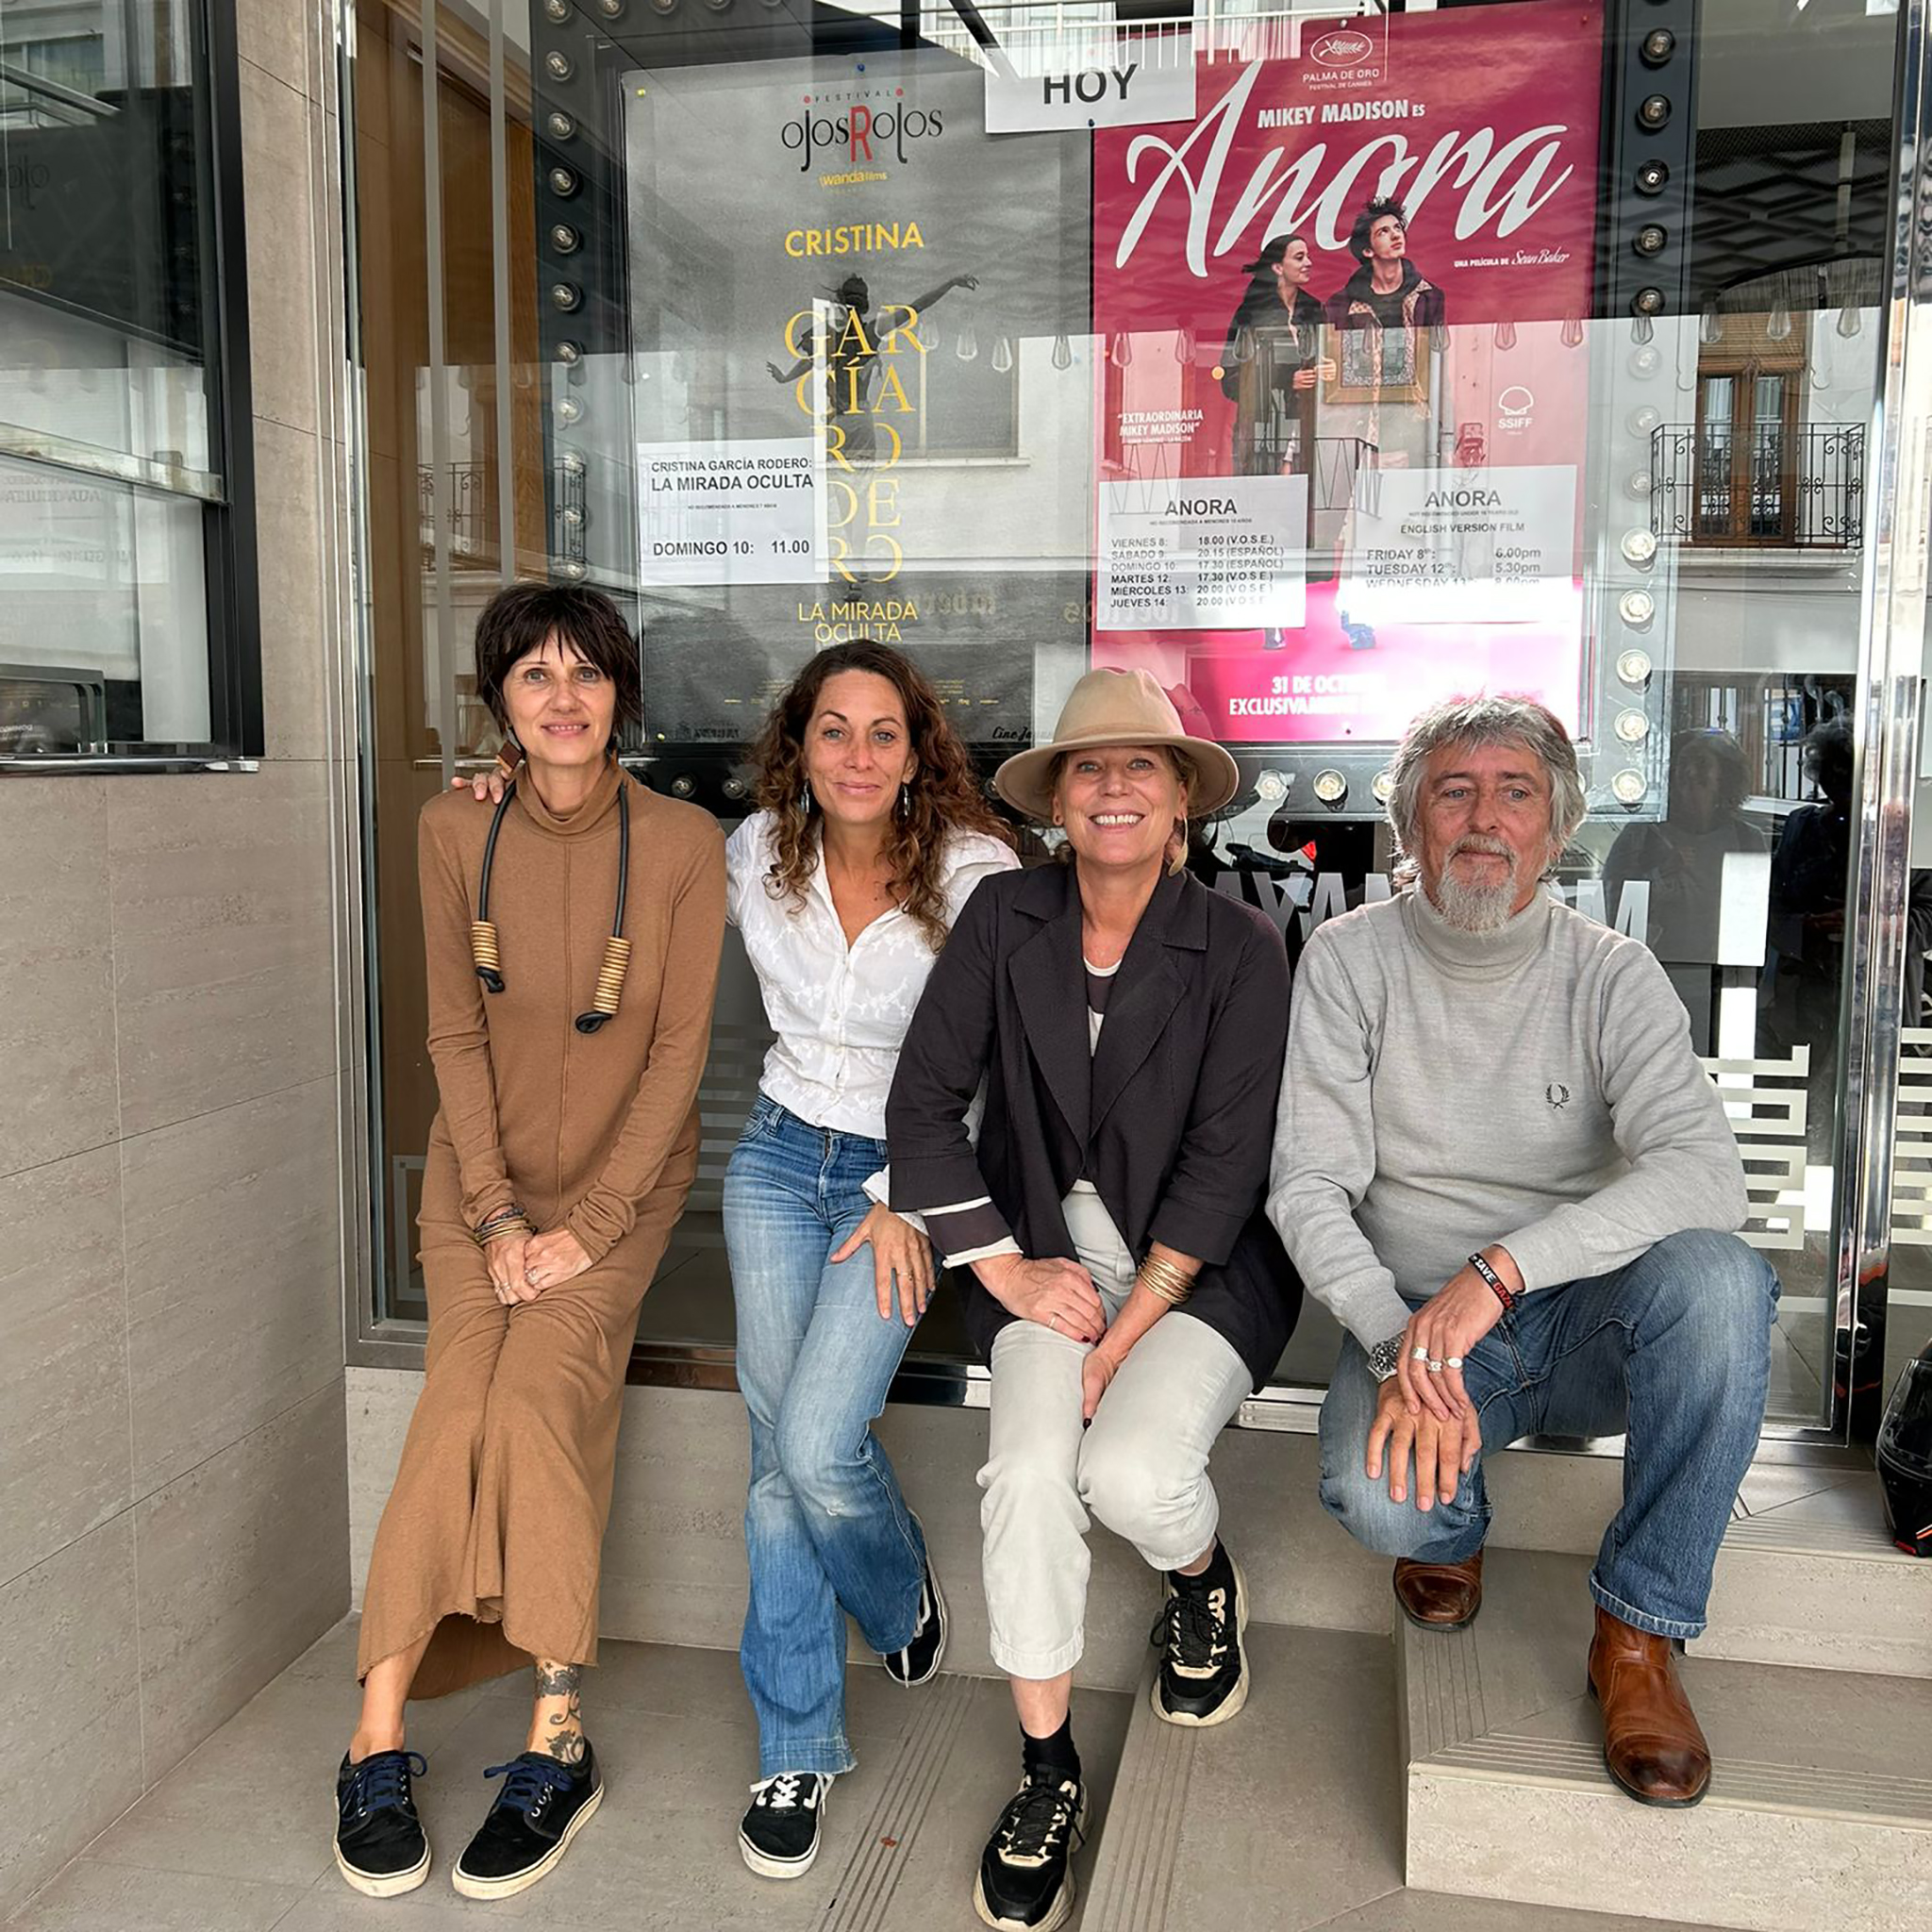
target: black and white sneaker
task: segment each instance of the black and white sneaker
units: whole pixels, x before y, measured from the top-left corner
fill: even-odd
[[[752,1786],[753,1802],[741,1820],[738,1840],[744,1861],[752,1872],[767,1878],[789,1879],[805,1875],[818,1856],[826,1797],[832,1782],[831,1775],[814,1773],[775,1774]]]
[[[432,1856],[412,1798],[411,1778],[426,1774],[426,1761],[417,1753],[394,1750],[373,1753],[352,1766],[345,1754],[338,1773],[335,1859],[343,1877],[355,1890],[373,1897],[395,1896],[412,1890],[425,1882]]]
[[[887,1673],[907,1687],[922,1686],[938,1674],[943,1656],[948,1629],[946,1607],[928,1556],[923,1574],[918,1623],[908,1645],[900,1651],[883,1654],[881,1661]]]
[[[1153,1709],[1160,1719],[1180,1725],[1208,1726],[1228,1721],[1242,1708],[1249,1690],[1249,1672],[1241,1637],[1249,1617],[1244,1579],[1238,1564],[1228,1556],[1224,1577],[1215,1580],[1212,1571],[1199,1581],[1207,1587],[1189,1587],[1193,1580],[1167,1576],[1167,1597],[1149,1639],[1161,1649],[1159,1667],[1151,1692]]]
[[[1007,1804],[983,1853],[974,1890],[974,1906],[982,1922],[1004,1932],[1053,1932],[1072,1914],[1077,1894],[1070,1859],[1085,1838],[1087,1807],[1083,1783],[1043,1764],[1028,1772],[1016,1796]]]
[[[458,1860],[451,1876],[456,1890],[466,1897],[491,1900],[511,1896],[536,1884],[559,1862],[570,1843],[600,1805],[603,1787],[588,1740],[581,1764],[570,1767],[543,1753],[525,1751],[508,1763],[486,1769],[485,1777],[505,1776],[505,1783],[484,1823]]]

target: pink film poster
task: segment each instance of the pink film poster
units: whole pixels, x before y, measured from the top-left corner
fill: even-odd
[[[1192,121],[1093,134],[1093,306],[1097,338],[1093,662],[1152,670],[1199,728],[1235,744],[1393,740],[1420,706],[1471,686],[1537,694],[1574,724],[1586,668],[1580,538],[1603,56],[1602,6],[1593,1],[1279,25],[1244,58],[1200,58]]]

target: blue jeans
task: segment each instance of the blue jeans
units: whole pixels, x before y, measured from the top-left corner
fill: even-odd
[[[1597,1605],[1638,1629],[1679,1640],[1702,1635],[1714,1557],[1757,1441],[1767,1390],[1770,1334],[1780,1285],[1765,1259],[1734,1236],[1696,1229],[1668,1238],[1619,1271],[1528,1293],[1475,1346],[1463,1366],[1464,1387],[1478,1409],[1484,1454],[1531,1433],[1585,1436],[1625,1435],[1624,1502],[1604,1538],[1588,1586]],[[1391,1502],[1386,1477],[1373,1482],[1364,1473],[1365,1445],[1379,1394],[1360,1345],[1346,1338],[1321,1417],[1322,1502],[1359,1542],[1384,1554],[1433,1562],[1465,1561],[1481,1548],[1491,1515],[1479,1459],[1462,1478],[1453,1501],[1422,1512],[1412,1501]]]
[[[903,1320],[879,1316],[870,1245],[836,1267],[827,1260],[871,1209],[861,1184],[886,1163],[885,1143],[812,1126],[760,1094],[727,1167],[722,1204],[737,1314],[737,1376],[750,1413],[751,1479],[744,1524],[751,1581],[740,1660],[759,1726],[760,1777],[790,1772],[846,1773],[855,1763],[844,1730],[845,1612],[851,1614],[871,1648],[885,1654],[906,1647],[917,1624],[925,1550],[889,1461],[871,1430],[910,1337]]]

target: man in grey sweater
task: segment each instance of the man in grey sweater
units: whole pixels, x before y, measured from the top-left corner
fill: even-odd
[[[1483,698],[1443,704],[1416,720],[1396,757],[1390,807],[1409,890],[1323,924],[1305,949],[1294,995],[1267,1207],[1307,1286],[1348,1329],[1321,1420],[1324,1505],[1363,1543],[1396,1557],[1394,1590],[1405,1614],[1423,1626],[1458,1628],[1476,1615],[1488,1515],[1479,1457],[1530,1432],[1627,1436],[1624,1496],[1589,1580],[1597,1613],[1589,1677],[1604,1711],[1607,1768],[1630,1794],[1649,1804],[1694,1805],[1709,1783],[1709,1752],[1674,1670],[1674,1641],[1701,1634],[1715,1554],[1761,1424],[1777,1278],[1734,1233],[1747,1212],[1741,1162],[1717,1094],[1692,1054],[1685,1010],[1649,951],[1556,903],[1542,883],[1585,812],[1575,754],[1558,720],[1526,699]]]

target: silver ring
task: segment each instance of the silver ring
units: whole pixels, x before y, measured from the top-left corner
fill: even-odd
[[[1460,1370],[1463,1365],[1464,1357],[1453,1356],[1445,1358],[1445,1366],[1450,1369]]]
[[[1427,1359],[1426,1366],[1429,1373],[1436,1374],[1441,1373],[1445,1366],[1444,1359],[1432,1357]]]
[[[1428,1352],[1425,1346],[1418,1346],[1412,1349],[1410,1357],[1412,1360],[1424,1361],[1428,1360]]]
[[[1057,1312],[1050,1316],[1049,1327],[1057,1331],[1058,1320]]]

